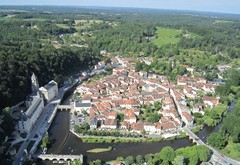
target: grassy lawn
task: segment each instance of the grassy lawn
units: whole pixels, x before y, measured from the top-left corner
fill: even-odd
[[[71,28],[67,25],[65,24],[56,24],[56,26],[60,27],[59,28],[67,29]]]
[[[179,35],[182,33],[182,30],[173,29],[165,28],[160,28],[158,27],[156,32],[158,36],[158,38],[153,40],[153,43],[157,45],[159,47],[160,47],[167,44],[175,44],[179,42],[180,40],[180,38],[176,36]]]
[[[111,146],[107,148],[97,148],[89,150],[86,152],[94,153],[98,153],[110,151],[112,150],[112,147]]]
[[[221,151],[223,154],[239,161],[240,161],[240,143],[233,143],[232,140],[229,140],[228,145],[222,150]]]

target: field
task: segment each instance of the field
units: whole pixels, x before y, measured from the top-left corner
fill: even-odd
[[[153,43],[157,45],[159,47],[163,46],[164,45],[171,44],[175,44],[179,42],[180,41],[180,37],[178,37],[182,32],[182,30],[173,29],[165,28],[157,28],[157,33],[156,31],[158,38],[153,40]]]
[[[43,22],[48,20],[49,19],[39,18],[29,18],[27,19],[23,19],[21,20],[28,21],[36,21]]]
[[[56,24],[56,26],[60,27],[59,28],[67,29],[71,28],[67,25],[65,24]]]
[[[212,23],[215,24],[224,24],[235,23],[233,21],[223,20],[216,20]]]
[[[83,23],[95,23],[93,22],[98,23],[103,23],[103,21],[101,20],[75,20],[76,24]]]

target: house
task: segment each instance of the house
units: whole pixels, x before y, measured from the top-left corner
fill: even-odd
[[[204,84],[202,88],[207,94],[209,92],[214,93],[215,92],[215,88],[214,85],[210,84]]]
[[[147,122],[145,123],[144,124],[144,128],[145,132],[152,134],[155,133],[156,129],[155,130],[155,125],[153,123],[149,123]]]
[[[74,110],[78,112],[82,113],[83,110],[84,112],[84,110],[88,112],[90,107],[91,107],[91,103],[84,103],[75,101],[73,105],[74,105]]]
[[[92,119],[91,119],[89,124],[90,126],[91,131],[92,129],[96,129],[97,127],[97,120],[98,119],[94,118]]]
[[[194,70],[194,68],[187,65],[182,65],[185,69],[186,67],[186,70],[192,74],[193,74]]]
[[[137,121],[137,119],[135,113],[133,109],[126,109],[124,112],[124,121],[131,124],[132,123],[136,123]]]
[[[144,130],[144,123],[141,121],[139,121],[139,122],[131,124],[131,128],[133,132],[140,133]]]
[[[106,120],[102,122],[101,127],[101,129],[117,129],[117,120],[115,119],[106,119]]]
[[[106,117],[109,119],[114,119],[114,121],[117,117],[117,112],[116,111],[112,111],[106,114],[108,115]]]
[[[122,108],[130,108],[128,109],[132,108],[137,107],[139,106],[139,102],[133,99],[130,99],[126,100],[117,100],[113,102],[115,103],[113,104],[118,105]]]
[[[193,115],[191,115],[187,112],[182,112],[182,119],[187,126],[192,126],[194,121],[194,118],[191,116]]]
[[[229,65],[218,65],[217,67],[220,72],[222,72],[226,70],[231,68],[231,66]]]
[[[121,121],[121,125],[120,128],[123,129],[128,129],[129,127],[129,126],[128,122],[123,121],[122,123]]]
[[[94,69],[98,70],[97,69],[101,70],[99,69],[104,69],[104,68],[106,65],[104,61],[100,61],[99,63],[98,61],[98,64],[94,66]]]
[[[91,103],[92,101],[92,95],[90,94],[84,94],[82,98],[82,103]]]
[[[58,84],[53,80],[51,80],[48,84],[43,87],[42,87],[39,89],[40,91],[43,95],[46,101],[48,101],[48,102],[54,98],[58,93]]]
[[[214,108],[215,106],[215,105],[219,104],[219,99],[214,97],[204,96],[203,99],[204,104],[208,105],[210,108]]]

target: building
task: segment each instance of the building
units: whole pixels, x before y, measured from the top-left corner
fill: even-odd
[[[91,108],[91,103],[86,103],[76,102],[75,100],[74,104],[74,108],[76,112],[78,112],[82,113],[82,111],[85,111],[83,110],[88,111],[89,111],[90,106]]]
[[[38,119],[38,118],[42,112],[44,108],[44,102],[43,97],[41,97],[39,93],[37,95],[28,97],[26,104],[28,104],[29,105],[27,110],[26,111],[21,113],[21,117],[19,121],[18,122],[18,129],[20,133],[29,133],[32,129],[34,125]]]
[[[22,111],[21,114],[20,120],[18,122],[17,127],[20,133],[29,133],[32,129],[38,119],[44,108],[44,101],[42,96],[40,95],[38,87],[39,87],[38,84],[37,78],[34,73],[31,78],[32,86],[32,95],[28,96],[25,102],[26,104],[27,109],[26,111]]]
[[[39,89],[44,96],[45,100],[48,102],[51,100],[57,95],[58,91],[58,84],[53,80],[51,80],[48,84],[43,87],[42,87]]]

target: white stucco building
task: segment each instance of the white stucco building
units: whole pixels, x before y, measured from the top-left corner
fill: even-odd
[[[21,116],[18,122],[17,127],[20,133],[29,133],[32,129],[38,119],[44,108],[44,102],[43,98],[40,94],[39,92],[39,88],[37,78],[33,72],[32,78],[31,76],[32,88],[32,94],[29,96],[27,98],[25,102],[26,104],[26,111],[22,111],[21,114]]]
[[[53,80],[51,80],[48,84],[43,87],[42,87],[39,89],[44,96],[45,100],[49,102],[50,101],[58,94],[58,84]]]
[[[29,133],[32,129],[34,125],[38,119],[38,118],[42,112],[44,108],[44,101],[42,97],[41,97],[39,93],[38,94],[34,96],[30,96],[26,101],[27,105],[29,105],[27,110],[20,115],[22,115],[19,121],[18,122],[18,129],[20,133]]]

